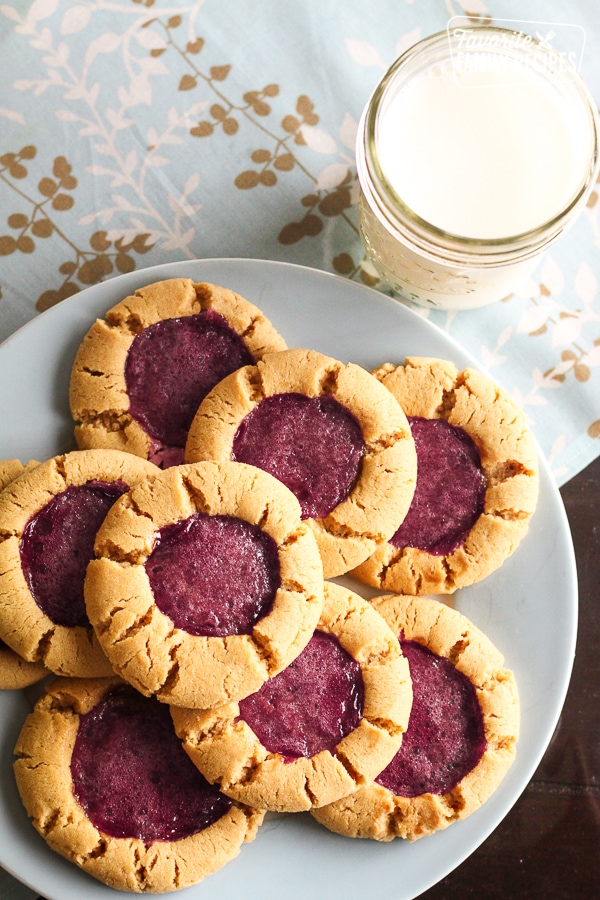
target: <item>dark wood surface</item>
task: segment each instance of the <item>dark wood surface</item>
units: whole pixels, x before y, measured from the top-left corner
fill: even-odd
[[[579,585],[579,625],[576,657],[570,687],[555,735],[531,782],[509,814],[491,836],[458,868],[434,887],[421,896],[422,900],[457,900],[472,897],[478,900],[571,900],[600,898],[600,461],[600,457],[561,489],[575,547]]]
[[[575,548],[579,586],[579,622],[576,657],[565,705],[552,741],[530,784],[505,819],[485,843],[451,874],[421,896],[422,900],[455,900],[474,897],[490,900],[511,897],[520,900],[571,900],[600,898],[600,457],[561,489]]]

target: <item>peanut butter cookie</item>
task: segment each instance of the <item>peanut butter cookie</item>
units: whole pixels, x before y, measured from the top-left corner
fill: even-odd
[[[514,759],[519,727],[519,703],[514,675],[503,667],[503,657],[484,634],[458,612],[431,598],[387,595],[370,601],[398,636],[410,667],[414,698],[408,727],[400,750],[386,769],[370,784],[360,788],[352,795],[312,812],[316,819],[331,830],[350,837],[360,837],[386,841],[401,837],[411,841],[439,830],[471,814],[495,791]]]
[[[18,689],[26,687],[43,679],[46,675],[50,674],[42,662],[28,662],[21,657],[13,650],[0,640],[0,690],[7,689]],[[0,492],[22,474],[39,464],[33,460],[24,465],[17,458],[8,460],[0,460]]]
[[[52,849],[110,887],[123,891],[161,893],[194,885],[236,856],[244,841],[252,841],[265,813],[232,802],[206,782],[184,753],[174,731],[167,707],[143,696],[117,678],[100,679],[56,679],[25,722],[17,743],[15,769],[18,789],[33,824]]]
[[[319,619],[323,600],[322,567],[314,535],[300,519],[299,505],[292,493],[273,477],[253,467],[229,462],[175,466],[144,482],[114,505],[97,535],[96,558],[89,565],[85,586],[87,610],[101,645],[117,673],[143,693],[178,706],[207,708],[243,698],[291,662],[307,644]]]
[[[22,474],[0,493],[0,639],[29,663],[43,662],[53,673],[78,677],[98,677],[112,673],[112,668],[101,649],[86,614],[83,589],[86,567],[93,554],[95,534],[112,503],[132,486],[158,469],[149,462],[119,451],[75,451],[53,458]]]
[[[186,752],[210,782],[219,784],[224,793],[239,801],[270,810],[291,813],[330,803],[372,780],[396,754],[407,724],[412,698],[408,664],[402,656],[397,639],[380,615],[363,598],[337,585],[326,582],[323,612],[311,642],[293,663],[254,694],[237,703],[230,703],[210,711],[171,708],[173,720]]]
[[[345,364],[312,350],[296,349],[267,355],[255,366],[244,367],[220,382],[204,399],[191,426],[186,447],[186,460],[236,460],[264,468],[288,486],[300,500],[303,516],[317,538],[326,578],[343,574],[370,556],[378,545],[392,536],[402,522],[413,496],[416,477],[416,453],[406,418],[396,399],[368,372],[355,364]]]
[[[13,650],[0,640],[0,690],[11,690],[24,688],[41,680],[51,673],[42,662],[28,662],[21,657]]]
[[[407,356],[404,366],[384,365],[373,373],[400,403],[408,418],[417,449],[418,467],[417,486],[411,507],[399,530],[351,573],[373,587],[409,594],[446,594],[482,579],[494,571],[512,554],[527,532],[530,519],[537,505],[539,478],[535,440],[520,409],[503,389],[472,368],[459,372],[451,361]]]
[[[36,460],[31,460],[24,464],[18,459],[9,459],[5,460],[0,460],[0,492],[22,474],[36,467],[40,463]]]
[[[158,282],[141,288],[108,311],[104,319],[96,321],[85,336],[74,361],[70,386],[70,400],[77,443],[80,448],[107,447],[127,451],[151,460],[162,468],[184,462],[184,449],[188,428],[203,397],[222,378],[241,366],[254,363],[266,352],[284,349],[285,342],[258,308],[234,292],[215,285],[178,278]]]

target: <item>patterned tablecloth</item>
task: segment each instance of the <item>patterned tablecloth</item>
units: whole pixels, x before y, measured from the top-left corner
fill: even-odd
[[[201,0],[180,3],[168,0],[6,0],[0,6],[0,341],[47,308],[101,280],[162,262],[225,256],[282,260],[316,267],[378,287],[374,271],[365,260],[357,230],[354,149],[358,118],[373,88],[393,59],[420,38],[445,28],[450,16],[467,13],[475,20],[524,19],[520,0],[257,0]],[[600,453],[600,204],[597,189],[574,227],[547,253],[532,277],[507,300],[476,311],[449,313],[420,311],[462,343],[523,407],[561,485]],[[559,34],[563,25],[581,26],[581,71],[597,101],[600,97],[600,3],[529,0],[525,14],[544,35]],[[31,894],[12,881],[0,882],[0,897],[17,899]]]

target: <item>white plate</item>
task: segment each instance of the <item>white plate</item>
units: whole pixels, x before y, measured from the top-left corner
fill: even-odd
[[[238,858],[199,885],[180,892],[191,900],[304,900],[308,897],[350,900],[367,896],[389,900],[409,900],[429,888],[464,860],[498,825],[532,777],[554,731],[564,700],[574,656],[577,613],[576,571],[570,534],[560,495],[542,458],[540,502],[527,537],[509,560],[484,582],[456,593],[454,605],[482,629],[505,655],[506,664],[515,671],[521,696],[522,724],[517,759],[496,793],[478,812],[444,831],[411,844],[398,839],[388,844],[344,839],[317,825],[308,814],[269,817],[253,844],[244,846]],[[222,259],[167,264],[120,276],[75,295],[32,321],[0,347],[0,458],[43,459],[73,448],[67,391],[73,355],[94,318],[142,285],[165,278],[187,276],[228,286],[261,307],[291,346],[308,347],[370,369],[386,361],[401,363],[406,354],[450,358],[457,366],[478,365],[464,350],[436,327],[396,301],[345,279],[308,268],[258,260]],[[26,692],[0,692],[0,864],[48,900],[99,900],[118,893],[92,879],[51,851],[29,823],[12,777],[12,749],[30,704]]]

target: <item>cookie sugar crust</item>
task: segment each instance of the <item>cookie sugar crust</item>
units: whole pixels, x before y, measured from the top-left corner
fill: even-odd
[[[246,696],[292,661],[307,644],[319,619],[323,600],[322,566],[314,536],[300,518],[300,506],[292,493],[273,477],[253,467],[231,462],[194,464],[172,467],[149,479],[113,504],[96,539],[96,557],[88,567],[85,585],[86,607],[99,641],[115,670],[141,692],[173,705],[200,708],[212,707]],[[145,566],[161,528],[186,519],[195,513],[233,516],[260,527],[276,543],[281,580],[270,612],[257,621],[251,633],[219,637],[195,636],[177,627],[156,605]]]
[[[406,639],[418,642],[439,656],[450,660],[474,685],[482,714],[487,749],[475,767],[446,795],[425,793],[413,798],[395,796],[391,791],[375,782],[361,788],[350,796],[311,813],[317,820],[331,830],[346,836],[388,841],[398,836],[412,841],[442,829],[474,812],[495,791],[514,760],[519,730],[519,700],[514,674],[503,666],[503,657],[487,637],[464,616],[435,599],[400,595],[384,595],[370,601],[397,636],[403,631]]]
[[[24,659],[7,645],[0,643],[0,690],[11,690],[22,689],[38,682],[51,673],[42,662],[29,662]]]
[[[167,319],[194,315],[206,310],[213,310],[225,318],[229,326],[244,342],[253,358],[259,359],[267,352],[285,349],[286,343],[258,308],[241,296],[225,288],[208,283],[196,283],[185,277],[157,282],[143,287],[111,308],[103,319],[97,319],[84,338],[77,352],[72,369],[69,394],[72,416],[76,422],[75,437],[79,448],[114,448],[147,458],[151,450],[151,438],[129,412],[130,403],[125,380],[125,366],[128,352],[137,334],[149,326]]]
[[[465,542],[449,555],[438,556],[413,547],[396,548],[389,542],[381,543],[366,561],[355,568],[352,574],[365,583],[380,589],[409,594],[438,594],[449,593],[487,577],[513,553],[528,531],[529,521],[536,508],[539,488],[539,471],[534,436],[527,426],[524,414],[506,391],[475,370],[469,369],[459,372],[452,362],[433,358],[407,357],[404,366],[383,365],[373,373],[400,403],[407,416],[421,416],[428,419],[442,418],[464,430],[475,443],[479,451],[485,483],[484,509],[467,536]]]
[[[171,712],[177,732],[189,756],[208,780],[219,785],[224,793],[236,800],[273,811],[298,812],[329,803],[354,791],[377,776],[395,755],[407,725],[412,699],[412,691],[407,660],[402,655],[396,637],[379,614],[364,599],[337,584],[326,583],[324,608],[317,628],[335,636],[343,648],[360,664],[364,687],[364,705],[359,725],[340,741],[334,753],[324,750],[310,758],[301,757],[286,763],[279,754],[268,751],[250,727],[239,715],[239,704],[231,703],[210,711],[171,708]]]
[[[76,677],[99,677],[113,674],[113,669],[99,645],[91,625],[70,627],[55,624],[37,605],[25,577],[21,563],[20,544],[27,522],[55,497],[71,486],[84,485],[88,480],[121,481],[131,486],[158,470],[153,464],[132,455],[113,450],[87,450],[54,457],[23,473],[0,494],[0,638],[28,662],[42,661],[54,674]]]
[[[50,674],[42,662],[28,662],[8,646],[0,643],[0,690],[18,689],[26,687],[43,679],[46,675]],[[21,463],[17,458],[7,460],[0,460],[0,492],[18,477],[38,465],[38,461],[32,460],[25,464]]]
[[[22,475],[36,467],[40,463],[36,460],[30,460],[24,464],[18,459],[14,458],[12,459],[0,460],[0,492],[5,489],[8,485]]]
[[[357,418],[362,430],[365,448],[356,482],[345,499],[325,517],[306,519],[318,542],[326,578],[344,574],[371,555],[379,543],[389,539],[402,522],[411,502],[416,482],[416,452],[406,417],[399,405],[371,374],[357,365],[343,363],[312,350],[294,349],[267,355],[253,367],[244,367],[221,381],[207,396],[200,406],[189,432],[186,448],[186,461],[230,459],[236,432],[241,422],[263,399],[277,394],[298,393],[313,397],[331,394]]]
[[[75,797],[70,767],[71,758],[81,717],[103,699],[111,689],[124,682],[115,677],[103,679],[56,679],[26,721],[16,744],[15,774],[20,795],[34,826],[51,848],[95,878],[120,891],[160,893],[184,888],[197,883],[220,868],[239,853],[242,843],[253,840],[265,814],[261,811],[235,805],[218,820],[204,830],[178,841],[157,841],[148,846],[138,838],[114,838],[101,833],[92,823]]]

